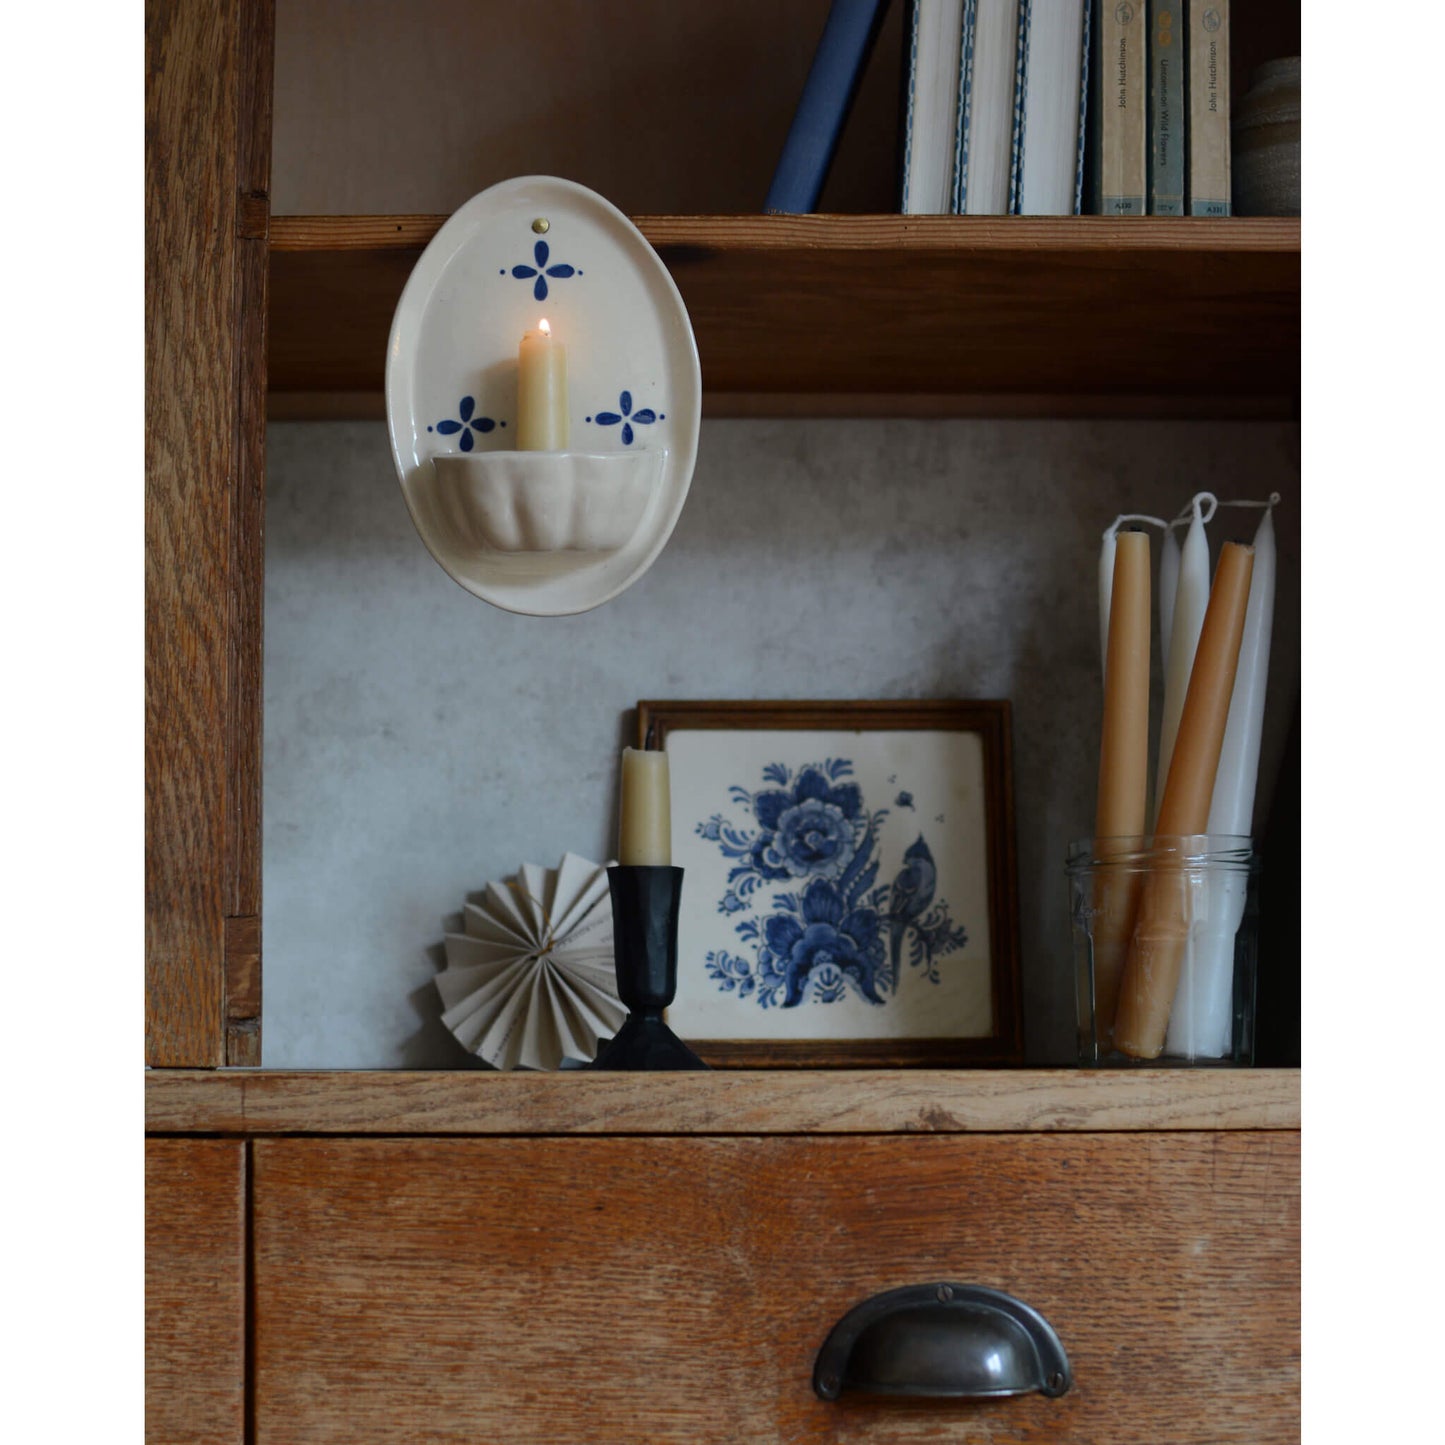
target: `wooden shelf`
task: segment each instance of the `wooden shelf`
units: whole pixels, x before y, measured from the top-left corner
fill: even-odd
[[[1124,1131],[1171,1129],[1297,1129],[1300,1125],[1300,1073],[1294,1069],[1159,1069],[1108,1071],[1068,1069],[973,1070],[722,1071],[678,1074],[496,1073],[476,1070],[420,1072],[149,1071],[146,1077],[146,1128],[151,1133],[478,1134],[841,1134],[901,1132]]]
[[[714,414],[1171,415],[1294,416],[1298,390],[1300,315],[1300,222],[1296,219],[749,216],[641,217],[636,222],[674,274],[696,330],[708,410]],[[445,216],[275,217],[270,226],[270,380],[274,416],[380,415],[386,338],[397,299],[416,258]]]

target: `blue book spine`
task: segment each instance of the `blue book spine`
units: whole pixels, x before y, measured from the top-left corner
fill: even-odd
[[[1181,0],[1149,0],[1149,214],[1180,216],[1184,214],[1185,123],[1184,110],[1185,24]]]
[[[887,5],[887,0],[833,0],[833,2],[765,201],[764,212],[781,214],[814,212],[852,101]]]
[[[954,214],[963,214],[965,210],[967,185],[968,148],[970,139],[972,102],[972,78],[976,21],[976,0],[965,0],[961,37],[959,95],[956,127],[951,208]]]

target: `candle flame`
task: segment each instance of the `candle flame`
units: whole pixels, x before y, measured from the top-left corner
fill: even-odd
[[[549,323],[545,317],[539,321],[539,329],[545,334],[550,335],[551,329]]]

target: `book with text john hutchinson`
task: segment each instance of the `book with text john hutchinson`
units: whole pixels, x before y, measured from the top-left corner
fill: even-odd
[[[1187,0],[1188,40],[1188,93],[1189,107],[1187,195],[1190,216],[1227,216],[1231,214],[1229,61],[1229,0]]]

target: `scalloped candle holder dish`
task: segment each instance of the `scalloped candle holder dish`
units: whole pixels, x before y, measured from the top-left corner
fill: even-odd
[[[451,530],[450,544],[458,551],[489,549],[501,553],[542,553],[560,551],[615,553],[634,538],[657,491],[668,453],[663,449],[610,453],[489,451],[472,455],[438,455],[434,460],[440,517]]]
[[[616,596],[645,573],[669,539],[688,492],[697,452],[702,380],[691,324],[672,277],[641,233],[611,203],[576,183],[549,177],[525,177],[500,183],[472,198],[447,220],[419,259],[398,303],[389,341],[386,386],[388,426],[398,477],[413,522],[433,558],[460,586],[496,606],[533,616],[585,612]],[[516,451],[517,345],[545,317],[567,352],[569,450]]]

